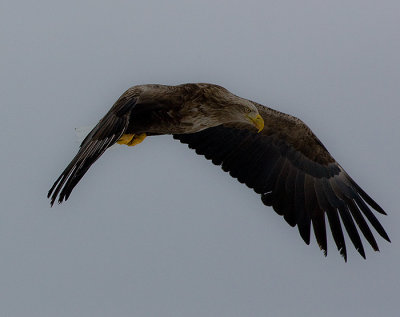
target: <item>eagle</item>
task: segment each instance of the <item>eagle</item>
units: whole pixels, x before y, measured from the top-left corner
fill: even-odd
[[[342,225],[356,249],[364,259],[365,253],[359,230],[375,251],[379,251],[378,245],[370,228],[371,225],[379,235],[390,242],[389,237],[372,210],[385,215],[385,211],[358,185],[332,156],[307,125],[297,118],[235,95],[221,86],[205,83],[190,83],[173,86],[151,84],[134,86],[125,91],[106,114],[83,140],[77,153],[49,190],[48,196],[52,207],[56,200],[60,203],[67,200],[74,188],[95,161],[110,147],[116,143],[129,146],[135,146],[144,140],[147,136],[170,135],[223,169],[240,182],[245,184],[259,194],[264,205],[271,206],[292,227],[297,226],[300,235],[306,244],[310,243],[311,224],[317,242],[326,257],[327,251],[327,223],[340,254],[347,261],[346,245]]]

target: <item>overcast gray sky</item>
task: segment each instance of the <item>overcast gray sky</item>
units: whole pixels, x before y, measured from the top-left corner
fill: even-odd
[[[397,316],[400,290],[399,138],[400,62],[400,1],[183,1],[71,1],[2,1],[0,5],[0,95],[1,189],[0,234],[0,316],[365,316]],[[380,254],[366,246],[367,260],[363,260],[349,244],[349,262],[344,264],[330,237],[326,259],[313,240],[310,246],[304,244],[296,228],[292,228],[270,208],[265,207],[256,194],[169,136],[148,138],[136,148],[117,147],[105,153],[81,181],[66,204],[50,208],[45,193],[79,148],[73,128],[97,123],[122,92],[132,85],[149,83],[178,84],[186,82],[210,82],[222,85],[234,93],[299,117],[307,123],[352,177],[388,212],[388,217],[377,215],[392,239],[391,245],[379,238]]]

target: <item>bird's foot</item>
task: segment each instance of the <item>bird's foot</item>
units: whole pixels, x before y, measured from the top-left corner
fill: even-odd
[[[146,135],[145,133],[137,135],[135,134],[125,134],[116,142],[119,144],[124,144],[128,146],[134,146],[140,143],[145,139]]]

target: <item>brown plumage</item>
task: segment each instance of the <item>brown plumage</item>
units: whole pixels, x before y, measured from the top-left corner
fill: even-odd
[[[369,196],[364,192],[333,158],[321,142],[303,122],[296,118],[234,95],[222,87],[210,84],[185,84],[179,86],[145,85],[132,87],[123,94],[83,141],[77,154],[53,185],[48,194],[52,206],[58,196],[58,203],[67,200],[73,189],[89,168],[102,154],[109,147],[115,143],[134,145],[141,142],[145,136],[169,134],[207,158],[259,194],[264,204],[270,206],[292,226],[297,226],[304,241],[309,245],[311,223],[317,242],[326,255],[327,247],[325,214],[328,221],[334,240],[341,255],[347,260],[346,246],[342,228],[342,223],[358,252],[365,258],[365,254],[357,226],[374,250],[379,251],[378,246],[366,220],[385,240],[390,241],[384,229],[371,210],[371,208],[384,215],[384,210]]]

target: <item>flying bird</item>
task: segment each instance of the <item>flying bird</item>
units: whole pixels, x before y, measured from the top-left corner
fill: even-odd
[[[73,189],[95,161],[110,147],[116,143],[134,147],[148,136],[169,134],[215,164],[221,166],[223,170],[261,195],[261,200],[266,206],[270,206],[293,227],[297,225],[300,234],[306,245],[310,243],[311,224],[318,244],[326,256],[327,250],[326,217],[336,245],[341,255],[347,260],[347,253],[342,224],[356,249],[365,259],[365,253],[358,229],[375,251],[380,251],[370,227],[371,225],[380,236],[390,242],[389,237],[371,209],[383,214],[387,214],[346,172],[332,156],[307,125],[297,118],[235,95],[219,85],[200,83],[174,86],[158,85],[141,85],[132,87],[125,91],[106,114],[91,131],[82,142],[78,152],[56,181],[47,194],[52,206],[56,200],[60,203],[68,199]]]

